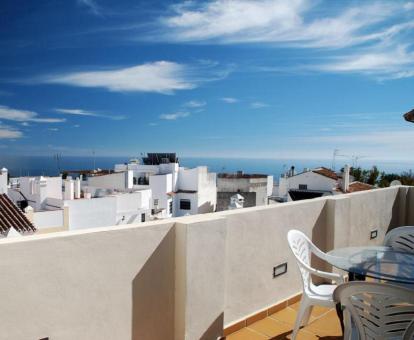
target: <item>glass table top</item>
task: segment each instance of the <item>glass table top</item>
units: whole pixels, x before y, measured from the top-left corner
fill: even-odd
[[[335,249],[327,253],[328,255],[327,261],[332,265],[347,272],[370,277],[377,279],[402,283],[414,284],[414,254],[394,250],[389,247],[375,246],[373,247],[351,247]]]

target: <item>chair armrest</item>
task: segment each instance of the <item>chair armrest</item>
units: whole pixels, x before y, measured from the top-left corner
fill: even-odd
[[[324,278],[334,281],[339,284],[341,284],[345,282],[345,281],[342,275],[335,273],[325,272],[311,267],[304,263],[304,262],[300,260],[298,261],[299,265],[309,272],[314,275]]]
[[[337,283],[338,284],[343,284],[345,281],[343,276],[339,274],[335,273],[331,273],[318,270],[315,269],[315,270],[316,271],[311,273],[315,275],[324,278],[329,279]]]

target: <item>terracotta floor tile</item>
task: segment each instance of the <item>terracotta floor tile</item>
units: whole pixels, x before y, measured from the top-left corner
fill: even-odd
[[[285,323],[268,317],[253,324],[249,326],[249,329],[252,329],[264,335],[266,335],[274,339],[282,339],[288,334],[292,331],[292,327]]]
[[[297,335],[296,340],[318,340],[319,338],[319,337],[309,332],[304,330],[300,330]],[[286,339],[291,339],[291,334],[290,334],[288,335],[287,335]]]
[[[320,306],[314,306],[312,311],[312,315],[310,315],[314,318],[317,318],[331,310],[331,308],[324,307]],[[295,309],[297,312],[300,306],[300,303],[298,302],[288,307]]]
[[[226,337],[226,340],[260,340],[269,339],[268,337],[257,333],[257,332],[251,330],[246,328],[243,329],[232,334]]]
[[[340,323],[335,310],[331,310],[323,316],[307,325],[304,329],[313,333],[320,336],[331,336],[333,337],[338,336],[342,336],[342,332],[341,328]]]
[[[284,309],[269,316],[270,318],[287,323],[293,327],[294,324],[296,319],[297,313],[298,312],[294,309],[288,307]]]

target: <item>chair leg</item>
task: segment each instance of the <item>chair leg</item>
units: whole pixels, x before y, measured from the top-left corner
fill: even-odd
[[[291,339],[295,340],[298,332],[302,324],[306,324],[309,320],[311,309],[312,306],[309,304],[309,300],[304,300],[302,299],[300,303],[300,307],[297,315]]]
[[[310,305],[305,312],[303,317],[302,320],[301,326],[306,326],[309,322],[310,317],[313,309],[313,305]]]

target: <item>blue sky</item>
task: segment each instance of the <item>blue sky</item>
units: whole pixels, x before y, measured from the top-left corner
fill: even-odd
[[[338,1],[282,0],[148,1],[70,0],[36,1],[2,0],[0,7],[0,145],[2,154],[49,155],[58,152],[67,155],[108,155],[132,156],[154,151],[174,151],[183,156],[312,159],[329,159],[335,148],[348,157],[354,155],[375,160],[412,160],[414,125],[404,122],[401,114],[413,108],[414,76],[414,1]]]

